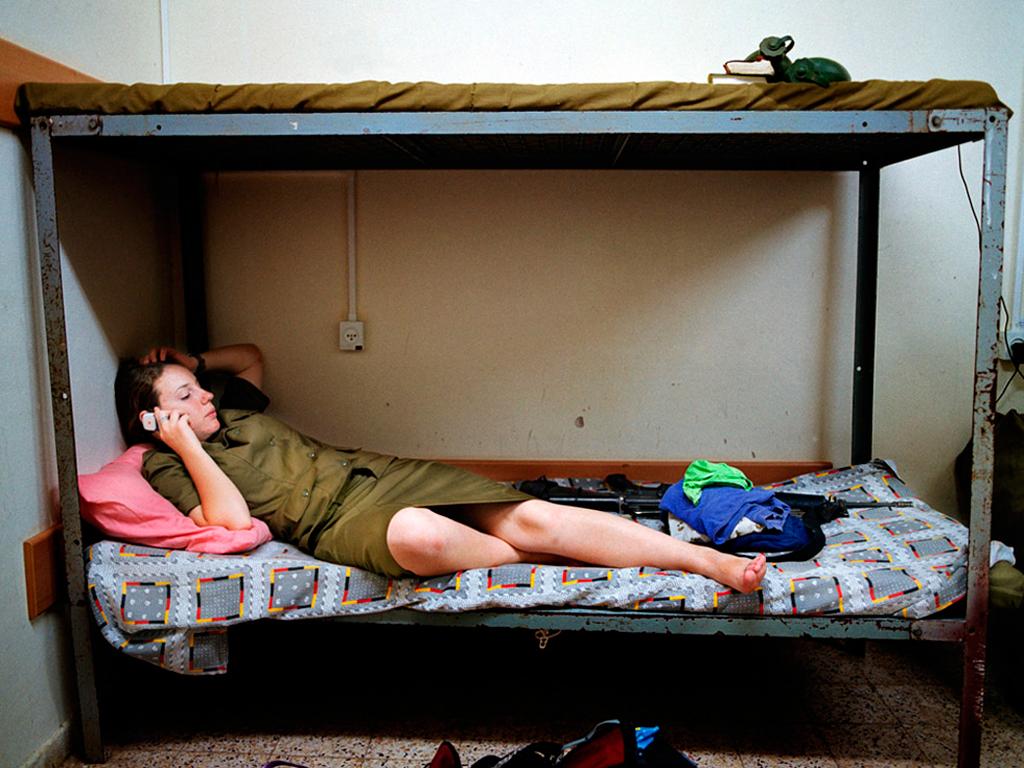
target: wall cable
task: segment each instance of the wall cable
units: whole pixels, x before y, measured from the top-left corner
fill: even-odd
[[[1005,315],[1000,334],[1002,342],[1006,350],[1007,358],[1014,364],[1014,372],[1007,380],[996,398],[996,405],[1001,400],[1016,377],[1020,376],[1024,382],[1024,374],[1021,370],[1019,363],[1013,362],[1008,337],[1008,330],[1010,319],[1010,313],[1002,294],[998,301],[1000,319]],[[970,208],[975,222],[978,235],[978,251],[980,260],[982,253],[982,233],[979,216],[976,211],[963,168],[961,146],[956,146],[959,173]]]
[[[347,196],[347,245],[348,267],[348,321],[357,321],[356,257],[356,170],[351,170],[348,175]]]
[[[163,85],[171,83],[170,74],[170,56],[169,33],[169,0],[160,0],[160,33],[161,55],[161,77]]]

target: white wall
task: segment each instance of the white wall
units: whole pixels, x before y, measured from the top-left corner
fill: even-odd
[[[3,649],[0,684],[4,702],[0,709],[0,766],[40,765],[63,756],[67,749],[72,697],[66,626],[60,611],[51,611],[30,622],[27,617],[21,542],[49,526],[58,516],[53,502],[56,492],[46,359],[36,251],[30,160],[16,132],[0,128],[0,307],[4,321],[0,327],[0,399],[4,404],[4,426],[0,434],[0,592],[4,621],[0,623],[0,645]],[[97,374],[76,380],[76,424],[86,470],[109,458],[116,444],[111,418],[109,382],[103,400],[90,397],[103,387],[102,376],[111,379],[117,331],[110,338],[103,328],[103,311],[89,306],[99,290],[95,277],[82,283],[74,273],[89,257],[83,252],[122,236],[125,247],[141,247],[147,239],[139,232],[152,212],[123,200],[112,220],[108,204],[111,187],[85,177],[81,168],[65,163],[64,191],[75,185],[87,192],[76,206],[65,210],[66,285],[71,365]],[[0,36],[100,78],[115,80],[155,80],[159,78],[159,16],[155,4],[94,2],[74,3],[13,0],[0,4]],[[127,168],[130,191],[138,193],[143,182],[133,180]],[[107,255],[123,258],[126,252],[108,248]],[[89,249],[75,248],[89,242]]]
[[[65,0],[5,0],[0,5],[0,34],[5,39],[99,79],[114,82],[159,82],[161,74],[161,24],[158,0],[76,0],[70,3]]]

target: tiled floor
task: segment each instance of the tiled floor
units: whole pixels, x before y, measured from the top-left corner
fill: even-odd
[[[276,758],[315,768],[418,768],[426,764],[443,738],[455,743],[465,766],[487,754],[503,754],[532,741],[564,742],[583,735],[598,721],[614,717],[661,727],[672,743],[703,767],[802,766],[949,766],[955,764],[960,663],[956,647],[906,642],[835,643],[830,641],[563,634],[542,651],[528,632],[418,630],[414,628],[311,629],[301,633],[272,631],[245,641],[260,651],[233,661],[234,675],[217,679],[186,679],[113,659],[103,691],[107,696],[129,688],[140,694],[132,700],[120,696],[106,704],[109,768],[181,766],[257,766]],[[1012,706],[1009,692],[1019,673],[1002,670],[998,658],[992,658],[981,764],[1009,768],[1024,765],[1024,708]],[[70,757],[64,768],[78,768],[84,764]]]

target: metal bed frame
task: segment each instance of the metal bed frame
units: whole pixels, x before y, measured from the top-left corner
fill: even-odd
[[[200,197],[190,193],[198,172],[221,169],[316,168],[548,168],[816,170],[857,172],[860,188],[851,460],[855,464],[871,459],[880,169],[887,165],[967,142],[984,140],[979,277],[973,408],[973,459],[968,590],[962,618],[758,617],[670,614],[627,615],[607,611],[545,610],[526,613],[479,613],[438,616],[403,610],[357,619],[376,622],[697,634],[923,640],[962,644],[963,684],[959,728],[959,766],[976,766],[980,759],[987,620],[998,307],[1001,292],[1008,112],[1003,108],[949,110],[721,112],[693,111],[294,113],[287,114],[55,115],[30,120],[38,236],[59,488],[63,522],[79,720],[84,754],[90,760],[104,759],[93,662],[76,478],[77,473],[61,272],[53,158],[54,147],[82,146],[151,161],[179,180],[185,301],[194,316],[206,318],[198,237]],[[186,330],[190,348],[204,346],[207,331],[203,319]]]

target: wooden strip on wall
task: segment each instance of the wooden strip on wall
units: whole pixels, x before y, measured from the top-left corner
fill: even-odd
[[[97,79],[0,38],[0,125],[8,127],[18,127],[20,123],[14,109],[14,104],[17,88],[24,82],[101,82]]]
[[[609,474],[622,473],[633,481],[674,483],[682,478],[690,462],[686,461],[599,461],[539,459],[535,460],[505,460],[443,459],[444,463],[461,467],[496,480],[511,481],[537,478],[542,475],[550,477],[595,477],[602,478]],[[824,471],[832,468],[832,463],[824,461],[729,461],[728,463],[744,472],[752,482],[758,485],[787,479],[803,473]]]
[[[33,619],[55,603],[60,595],[63,582],[62,551],[62,525],[56,524],[23,542],[23,551],[25,570],[28,611],[29,618]]]

